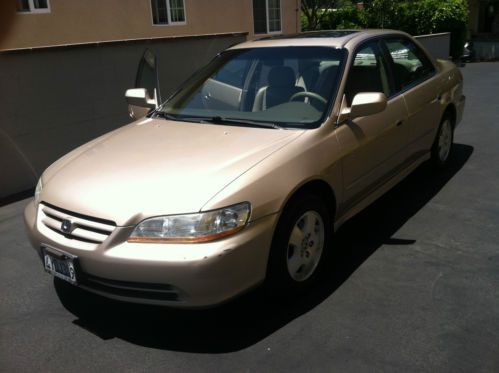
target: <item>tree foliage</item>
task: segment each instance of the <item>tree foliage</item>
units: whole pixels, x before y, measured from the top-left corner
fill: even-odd
[[[442,32],[451,32],[451,55],[456,58],[460,56],[467,35],[468,15],[468,0],[363,0],[363,7],[357,7],[357,1],[343,0],[302,0],[302,7],[303,17],[302,22],[303,30],[331,29],[344,28],[387,28],[401,30],[413,35],[428,34]]]
[[[327,15],[329,9],[334,9],[337,5],[337,0],[301,0],[301,9],[304,16],[306,20],[305,25],[305,30],[318,30],[323,18]]]

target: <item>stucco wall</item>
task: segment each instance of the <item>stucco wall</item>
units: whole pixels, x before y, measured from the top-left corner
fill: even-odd
[[[228,46],[246,39],[245,34],[194,38],[181,38],[151,41],[55,48],[18,52],[0,53],[0,198],[34,187],[38,177],[49,164],[72,149],[96,137],[131,121],[124,96],[125,90],[134,86],[138,63],[146,47],[155,50],[159,59],[161,87],[163,98],[174,89],[195,70],[203,65]]]
[[[195,35],[234,32],[248,32],[250,39],[253,35],[253,0],[185,0],[186,25],[152,25],[151,0],[50,0],[51,13],[37,14],[29,14],[17,13],[15,9],[15,1],[11,1],[11,7],[3,10],[4,13],[0,14],[0,22],[10,21],[11,25],[8,34],[0,42],[0,49],[27,48],[31,47],[92,42],[168,36]],[[299,0],[281,0],[282,32],[286,34],[299,32],[299,19],[297,9],[299,9]]]

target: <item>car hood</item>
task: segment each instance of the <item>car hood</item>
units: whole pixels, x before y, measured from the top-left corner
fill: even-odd
[[[150,216],[197,212],[213,196],[247,170],[274,152],[298,137],[304,131],[294,130],[282,130],[237,126],[230,126],[169,121],[158,119],[145,119],[125,126],[76,149],[50,166],[43,175],[43,190],[40,196],[41,200],[70,211],[116,222],[120,226],[130,225]]]

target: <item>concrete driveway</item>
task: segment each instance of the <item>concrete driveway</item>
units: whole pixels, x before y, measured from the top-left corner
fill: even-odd
[[[479,63],[463,67],[467,105],[464,119],[457,131],[455,152],[450,167],[439,175],[420,168],[393,190],[343,227],[336,236],[336,251],[321,282],[313,292],[291,304],[271,304],[256,291],[220,308],[204,311],[176,311],[153,307],[123,304],[69,289],[46,274],[24,235],[22,211],[27,199],[0,208],[0,371],[107,371],[227,371],[439,371],[499,371],[499,63]]]

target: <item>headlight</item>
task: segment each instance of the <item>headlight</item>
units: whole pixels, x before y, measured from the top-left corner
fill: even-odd
[[[163,216],[146,219],[137,225],[128,239],[128,242],[153,243],[195,243],[211,241],[233,234],[245,227],[250,215],[250,204],[246,202],[212,211],[192,214]]]
[[[35,191],[34,198],[36,203],[40,202],[39,201],[39,196],[43,188],[42,180],[41,177],[40,177],[36,186]]]

